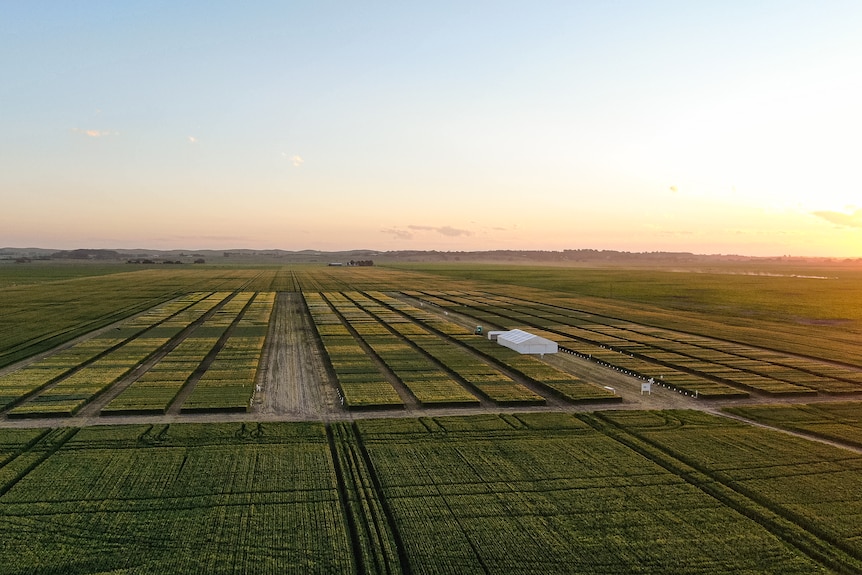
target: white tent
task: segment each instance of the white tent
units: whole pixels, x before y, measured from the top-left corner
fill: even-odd
[[[499,344],[512,349],[522,354],[538,354],[543,355],[547,353],[558,353],[558,346],[556,342],[535,335],[521,330],[517,329],[505,332],[500,332],[497,337],[497,341]]]

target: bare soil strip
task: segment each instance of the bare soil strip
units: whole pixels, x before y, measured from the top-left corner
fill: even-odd
[[[310,318],[301,295],[297,292],[283,293],[278,294],[270,324],[270,329],[261,362],[261,369],[251,411],[255,417],[292,416],[301,417],[324,418],[326,414],[340,410],[337,390],[334,382],[330,379],[324,366],[322,352],[314,334]]]

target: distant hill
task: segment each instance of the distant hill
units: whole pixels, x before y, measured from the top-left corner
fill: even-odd
[[[50,257],[54,259],[94,260],[99,260],[106,261],[121,259],[121,254],[115,250],[97,249],[76,249],[72,250],[54,252]]]
[[[703,264],[723,262],[766,261],[795,263],[862,262],[862,258],[855,259],[800,257],[759,257],[718,254],[696,254],[688,252],[635,252],[590,249],[542,250],[434,251],[413,250],[381,251],[364,249],[332,252],[313,250],[288,251],[276,249],[268,250],[235,249],[227,250],[155,250],[143,248],[127,249],[90,249],[56,250],[37,248],[8,248],[0,248],[0,262],[32,260],[89,261],[105,263],[194,263],[202,260],[209,264],[250,263],[262,264],[303,263],[346,263],[350,261],[372,261],[376,263],[435,263],[456,262],[510,264],[567,265],[634,265],[655,266]]]

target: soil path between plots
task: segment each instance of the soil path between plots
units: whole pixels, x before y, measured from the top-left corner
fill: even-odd
[[[323,357],[301,294],[296,292],[283,292],[278,294],[270,324],[266,347],[261,359],[261,369],[252,406],[252,416],[270,417],[282,414],[303,417],[323,418],[327,414],[341,409],[335,384],[330,379],[325,368]]]

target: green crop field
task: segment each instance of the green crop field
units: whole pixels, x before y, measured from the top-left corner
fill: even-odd
[[[522,293],[536,295],[553,292],[577,307],[587,307],[594,312],[626,318],[668,328],[717,334],[755,345],[778,346],[786,350],[807,354],[823,354],[832,359],[862,364],[862,352],[857,344],[862,334],[862,271],[858,266],[799,266],[792,268],[765,263],[714,265],[708,269],[661,270],[604,268],[600,269],[488,265],[404,264],[397,268],[433,274],[457,280],[481,281],[486,285],[522,286]]]
[[[0,435],[0,529],[4,543],[0,555],[0,572],[251,573],[289,572],[296,573],[811,573],[861,569],[855,492],[859,487],[862,457],[712,417],[685,412],[611,412],[602,418],[561,414],[525,414],[360,421],[356,424],[278,423],[139,425],[4,431]],[[800,469],[807,469],[805,493],[792,489]],[[779,454],[782,468],[777,470],[771,453]]]
[[[860,274],[849,266],[757,270],[734,264],[715,270],[685,271],[433,265],[351,268],[304,265],[211,265],[179,267],[67,264],[0,267],[0,574],[303,573],[387,574],[606,573],[861,573],[862,561],[862,328]],[[564,352],[548,357],[522,355],[473,332],[478,324],[487,330],[520,328],[554,340]],[[651,377],[656,385],[648,395],[640,386]]]
[[[772,406],[728,407],[723,410],[728,413],[774,426],[852,445],[862,448],[862,402],[828,403]]]

